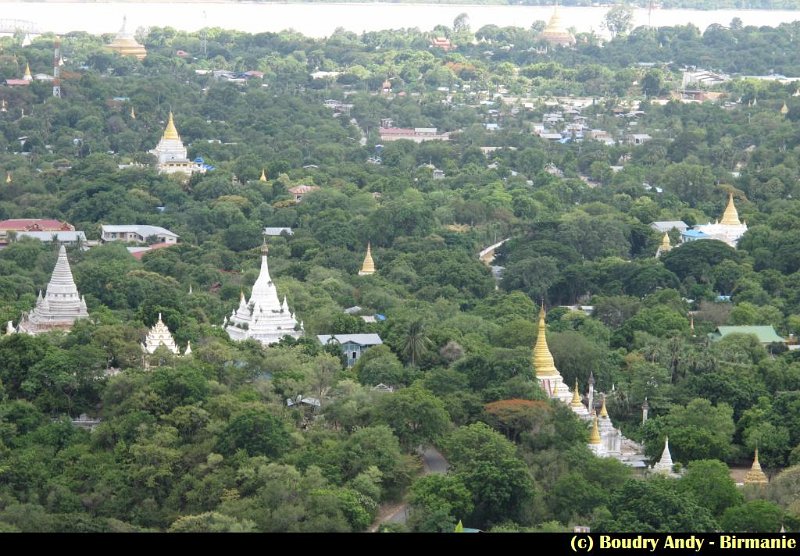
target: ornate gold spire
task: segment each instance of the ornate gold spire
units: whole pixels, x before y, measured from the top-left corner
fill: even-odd
[[[664,252],[671,250],[672,246],[670,240],[669,235],[666,231],[662,239],[661,246],[661,251]]]
[[[12,176],[10,171],[7,172],[7,173],[5,182],[8,184],[12,183]]]
[[[163,139],[168,140],[180,140],[180,137],[174,123],[173,114],[170,110],[169,115],[168,122],[163,135]]]
[[[742,225],[739,219],[737,210],[734,204],[733,195],[732,193],[729,193],[728,203],[722,218],[720,222],[723,225],[738,226]]]
[[[262,167],[262,172],[260,176],[259,181],[264,182],[268,181],[267,180],[266,174],[264,169]]]
[[[28,63],[26,61],[26,65],[25,72],[23,78],[25,80],[29,81],[33,80],[30,68]]]
[[[609,417],[606,405],[606,399],[605,395],[603,395],[602,402],[602,404],[600,412],[600,417],[603,418],[607,418]]]
[[[592,431],[591,431],[589,440],[589,444],[596,445],[601,443],[601,438],[599,433],[598,424],[598,419],[596,414],[593,419]]]
[[[533,352],[533,365],[537,378],[546,378],[561,375],[556,368],[554,362],[553,357],[549,349],[546,338],[545,310],[542,304],[538,326],[538,333],[536,343]]]
[[[768,480],[760,465],[758,457],[758,448],[756,448],[755,453],[754,461],[751,469],[745,477],[744,482],[746,484],[767,484]]]
[[[575,387],[573,391],[573,396],[569,406],[577,408],[582,406],[581,395],[580,397],[578,381],[576,377],[575,383]]]
[[[359,271],[359,275],[370,275],[375,273],[376,271],[373,259],[371,255],[371,244],[368,242],[367,250],[362,266],[361,270]]]
[[[782,107],[780,110],[781,114],[784,115],[788,114],[789,110],[787,105],[785,101],[784,102]]]
[[[133,106],[131,106],[130,114],[130,118],[132,119],[136,119],[135,111]]]

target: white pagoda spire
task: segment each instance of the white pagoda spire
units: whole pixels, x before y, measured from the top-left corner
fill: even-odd
[[[77,319],[89,317],[85,301],[80,295],[75,284],[64,245],[61,245],[57,261],[49,282],[44,297],[40,291],[34,309],[23,317],[19,325],[19,331],[31,334],[35,334],[56,329],[69,330]]]
[[[179,355],[179,351],[171,334],[168,328],[163,322],[161,313],[158,313],[158,320],[155,324],[148,332],[142,347],[143,351],[149,354],[153,354],[160,346],[164,346],[169,351],[175,355]]]
[[[276,343],[284,336],[288,335],[298,339],[302,334],[302,326],[297,330],[297,321],[290,309],[285,295],[282,305],[279,299],[276,287],[269,274],[268,259],[268,248],[265,242],[261,250],[261,267],[259,275],[253,286],[250,299],[246,300],[242,291],[238,310],[233,310],[227,324],[223,325],[231,338],[238,341],[253,338],[265,345]]]
[[[670,475],[674,475],[673,470],[673,462],[669,448],[668,439],[668,435],[665,439],[665,443],[661,458],[654,466],[653,469],[654,472],[659,473]]]

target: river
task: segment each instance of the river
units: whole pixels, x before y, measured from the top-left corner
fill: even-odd
[[[123,15],[127,16],[129,29],[133,30],[139,27],[167,26],[186,31],[195,31],[204,27],[218,27],[254,33],[292,29],[313,37],[329,36],[338,27],[357,32],[416,27],[426,32],[438,25],[452,26],[453,21],[460,13],[468,13],[473,31],[487,24],[528,27],[536,20],[548,21],[553,7],[522,6],[448,5],[360,3],[322,4],[246,3],[218,3],[212,2],[190,3],[136,3],[0,2],[0,20],[17,19],[34,22],[40,31],[62,34],[71,31],[86,31],[94,34],[117,32]],[[647,9],[636,9],[635,25],[668,26],[692,22],[702,30],[714,23],[726,25],[736,16],[746,25],[771,26],[800,19],[800,11],[722,10],[710,11],[657,9],[648,14]],[[563,24],[582,32],[593,30],[600,34],[605,34],[600,25],[608,7],[561,7]]]

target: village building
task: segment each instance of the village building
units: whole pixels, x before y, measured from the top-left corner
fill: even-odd
[[[101,240],[105,242],[112,241],[119,241],[145,243],[149,240],[159,243],[176,244],[179,236],[168,230],[162,227],[147,225],[101,225]]]
[[[326,345],[330,343],[338,343],[347,361],[347,368],[352,367],[366,350],[373,346],[384,344],[378,334],[338,334],[336,335],[318,335],[317,337],[322,345]]]

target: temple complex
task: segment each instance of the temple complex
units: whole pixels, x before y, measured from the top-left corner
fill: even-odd
[[[628,465],[636,467],[644,467],[644,454],[641,446],[633,441],[624,437],[619,429],[614,427],[607,410],[604,395],[599,415],[594,411],[594,379],[591,375],[589,381],[588,406],[585,404],[576,381],[574,390],[570,392],[555,364],[546,339],[545,311],[543,306],[540,312],[537,337],[533,352],[533,365],[536,377],[540,387],[550,398],[559,400],[568,405],[577,416],[585,421],[593,421],[588,448],[599,457],[612,457]]]
[[[136,41],[132,33],[129,33],[126,28],[127,24],[127,18],[123,16],[123,22],[122,27],[108,47],[123,56],[133,56],[140,60],[144,59],[147,54],[145,47]]]
[[[371,255],[371,246],[369,242],[368,244],[366,254],[363,262],[362,267],[358,274],[359,276],[370,275],[374,274],[376,271],[375,267],[374,262]]]
[[[179,135],[174,123],[173,113],[170,110],[168,121],[164,132],[161,139],[156,147],[149,152],[157,157],[157,166],[159,173],[175,174],[178,173],[189,176],[195,173],[205,173],[207,169],[206,165],[200,161],[190,161],[187,157],[187,151]]]
[[[267,258],[268,250],[266,243],[262,246],[261,267],[260,273],[253,287],[250,299],[246,300],[243,292],[241,295],[239,307],[231,312],[231,316],[224,319],[223,326],[232,340],[240,341],[252,338],[266,345],[276,343],[283,337],[287,335],[298,339],[303,333],[302,322],[299,326],[294,314],[290,311],[286,298],[280,303],[275,285],[270,277]]]
[[[686,242],[704,239],[715,239],[723,242],[736,249],[739,240],[747,230],[747,224],[740,221],[737,210],[735,206],[732,193],[729,193],[728,203],[721,220],[703,225],[698,225],[689,230],[682,232],[682,241]]]
[[[75,284],[66,253],[65,247],[61,245],[56,264],[44,296],[40,290],[34,309],[28,313],[24,313],[18,326],[19,332],[33,335],[53,330],[69,330],[77,319],[89,317],[85,300],[79,293]]]
[[[564,28],[561,19],[558,8],[558,5],[555,5],[553,14],[540,37],[551,45],[571,46],[575,44],[576,41],[574,36]]]

